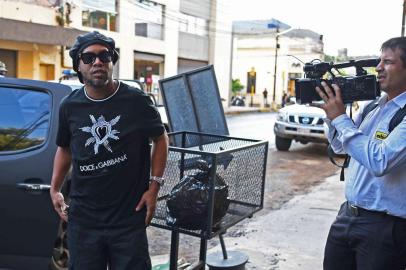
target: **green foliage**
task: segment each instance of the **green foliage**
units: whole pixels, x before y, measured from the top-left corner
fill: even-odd
[[[325,55],[324,58],[324,62],[330,63],[334,63],[335,64],[349,61],[349,59],[348,58],[332,56],[330,55]],[[356,72],[354,67],[352,67],[348,68],[340,69],[340,76],[355,76],[355,72]],[[375,69],[375,67],[365,67],[364,69],[366,70],[368,74],[371,74],[376,75],[377,73]],[[335,70],[332,71],[336,74]],[[329,77],[329,74],[327,74],[327,77]]]
[[[234,96],[238,94],[244,87],[244,85],[242,85],[239,79],[232,79],[232,92]]]
[[[368,74],[377,75],[377,72],[375,67],[365,67],[367,68],[363,68],[366,70]]]
[[[325,55],[324,58],[324,62],[326,62],[331,63],[329,62],[338,63],[345,62],[349,60],[348,57],[342,57],[327,55]]]
[[[0,129],[0,151],[12,151],[29,148],[30,147],[41,144],[43,141],[42,139],[38,139],[28,138],[24,136],[23,136],[26,130],[24,129],[8,128],[4,128],[6,129]]]
[[[337,57],[325,54],[324,57],[324,62],[329,62],[327,63],[334,62],[335,62],[336,58]]]

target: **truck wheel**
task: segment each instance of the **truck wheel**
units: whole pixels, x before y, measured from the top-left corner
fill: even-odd
[[[277,150],[282,151],[288,151],[291,145],[292,141],[292,139],[282,138],[284,137],[275,136],[275,143]]]

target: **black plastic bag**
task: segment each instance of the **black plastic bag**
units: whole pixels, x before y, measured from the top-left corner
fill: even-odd
[[[185,176],[172,190],[167,200],[167,217],[166,221],[168,225],[182,228],[190,230],[202,230],[207,227],[208,217],[208,204],[210,191],[211,173],[211,169],[203,159],[196,162],[200,171],[194,174]],[[216,173],[213,214],[213,227],[216,227],[229,208],[228,190],[228,186],[222,178]]]

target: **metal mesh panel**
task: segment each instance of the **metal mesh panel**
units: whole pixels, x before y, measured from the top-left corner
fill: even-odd
[[[182,147],[186,149],[196,150],[208,152],[213,153],[223,150],[228,150],[251,144],[258,141],[245,139],[229,137],[225,136],[191,132],[179,132],[181,133],[170,134],[171,145],[178,147]]]
[[[155,216],[152,222],[152,225],[170,230],[178,230],[179,232],[204,238],[210,238],[232,226],[245,218],[250,217],[254,213],[261,209],[263,205],[263,196],[268,142],[236,138],[225,136],[210,135],[201,133],[183,132],[175,134],[168,134],[172,142],[175,138],[184,145],[188,142],[192,142],[193,147],[176,148],[170,147],[167,164],[164,175],[166,180],[164,185],[159,192],[159,197]],[[171,226],[166,223],[167,218],[166,201],[174,186],[181,180],[183,176],[191,175],[199,171],[196,162],[199,160],[204,160],[210,165],[216,167],[215,174],[223,179],[228,186],[228,198],[230,202],[226,215],[221,220],[214,229],[210,223],[209,229],[197,230],[188,230]],[[199,145],[200,141],[208,142],[206,141],[213,140],[217,142]],[[207,216],[207,224],[210,219],[210,211]],[[213,198],[214,193],[210,193],[208,197]],[[212,181],[211,185],[215,185]]]
[[[265,158],[266,145],[259,146],[235,151],[231,153],[233,159],[228,167],[225,171],[222,166],[218,167],[217,173],[224,178],[230,188],[229,191],[229,196],[230,200],[239,202],[240,203],[255,206],[260,206],[262,198],[260,196],[262,193],[264,173],[264,166],[263,162]]]
[[[171,141],[172,145],[178,147],[182,147],[189,148],[196,147],[200,147],[195,149],[204,150],[205,152],[205,148],[201,148],[205,145],[212,147],[214,147],[210,145],[213,143],[220,142],[223,144],[223,140],[227,140],[221,136],[213,135],[204,135],[206,136],[195,134],[190,134],[185,132],[181,132],[183,133],[181,134],[174,135]]]

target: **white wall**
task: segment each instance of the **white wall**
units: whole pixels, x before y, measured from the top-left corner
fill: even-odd
[[[115,39],[116,45],[120,50],[119,77],[123,79],[133,79],[134,73],[134,51],[164,55],[164,64],[163,71],[164,71],[163,78],[177,74],[178,30],[177,23],[172,20],[165,19],[164,26],[164,40],[154,39],[139,36],[135,36],[135,18],[130,11],[134,9],[134,5],[128,1],[120,1],[119,4],[118,32],[110,32],[87,27],[81,27],[83,30],[90,31],[96,30]],[[170,1],[156,1],[165,5],[165,8],[172,9],[179,9],[179,0],[174,0]]]
[[[164,76],[167,77],[172,76],[177,74],[178,60],[178,40],[179,38],[178,23],[176,20],[170,19],[166,17],[164,22],[165,28],[164,32],[165,44],[164,51],[165,55],[164,72]],[[179,0],[169,0],[165,1],[167,12],[172,11],[178,11],[180,7],[179,8],[180,3]]]
[[[231,4],[231,1],[223,0],[212,0],[211,17],[209,28],[209,63],[214,65],[217,81],[221,98],[227,99],[223,103],[224,107],[228,104],[231,82],[230,74],[231,54],[231,41],[232,23],[229,12],[223,12],[230,9],[226,8]]]
[[[55,18],[56,13],[54,9],[46,7],[18,2],[6,0],[0,0],[0,17],[3,18],[35,23],[41,24],[52,25],[57,25],[57,22]]]
[[[253,66],[257,72],[256,83],[256,94],[254,98],[254,103],[263,104],[263,100],[262,91],[267,87],[268,95],[268,102],[272,101],[274,88],[275,48],[275,38],[267,36],[243,36],[239,35],[234,41],[233,73],[232,75],[233,79],[239,79],[246,88],[247,84],[247,73]],[[291,66],[300,62],[289,55],[294,55],[304,62],[308,62],[316,58],[320,59],[322,55],[313,52],[310,50],[319,44],[310,39],[293,39],[286,37],[279,37],[280,50],[278,50],[275,98],[276,103],[280,103],[283,91],[287,90],[289,78],[287,73],[303,73],[303,66],[297,67]],[[247,91],[243,89],[244,93]]]
[[[127,0],[119,0],[118,5],[117,32],[106,31],[82,26],[82,13],[81,0],[74,0],[72,6],[70,18],[73,22],[68,26],[86,31],[92,31],[96,30],[115,39],[116,45],[120,50],[120,57],[119,66],[120,78],[133,78],[134,70],[134,51],[163,55],[165,59],[161,68],[164,78],[178,74],[178,45],[179,38],[178,23],[173,17],[180,12],[180,0],[154,0],[165,6],[165,12],[170,13],[172,15],[164,18],[164,39],[161,40],[135,36],[134,16],[132,12],[134,4]],[[225,17],[228,13],[223,11],[230,3],[226,0],[212,0],[210,32],[208,54],[209,64],[214,64],[221,96],[227,99],[229,94],[230,86],[231,24],[231,18]],[[6,0],[0,0],[0,17],[49,25],[58,25],[55,19],[56,13],[54,8],[41,6]],[[61,60],[57,60],[56,69],[59,73],[58,66]],[[54,50],[52,54],[58,54]]]

